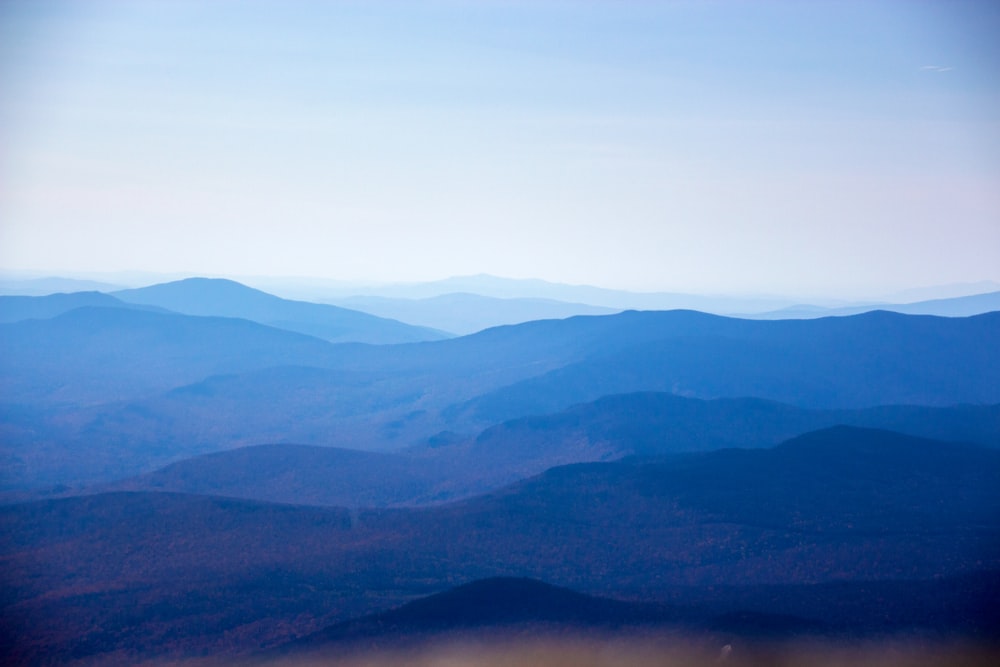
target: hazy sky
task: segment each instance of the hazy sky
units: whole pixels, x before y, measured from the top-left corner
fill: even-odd
[[[57,272],[136,270],[219,275],[301,275],[383,281],[425,280],[481,272],[624,288],[854,295],[942,283],[1000,278],[1000,3],[924,2],[210,2],[2,1],[0,12],[0,268]]]

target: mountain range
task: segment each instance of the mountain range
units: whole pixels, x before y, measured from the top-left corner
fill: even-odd
[[[815,641],[849,644],[914,637],[943,646],[972,646],[995,658],[1000,577],[1000,312],[951,317],[880,311],[802,319],[734,318],[686,310],[599,313],[492,326],[460,337],[329,305],[283,299],[230,281],[193,279],[128,291],[0,298],[0,660],[5,664],[135,664],[205,657],[231,662],[342,659],[349,651],[491,640],[517,646],[550,640],[577,656],[564,640],[667,641],[713,649],[696,662],[720,659],[719,647],[760,647],[748,664],[773,664],[765,647]],[[499,295],[433,297],[419,304],[478,329],[492,307],[496,320],[573,312],[588,303],[529,302]],[[965,312],[992,304],[987,295],[933,305]],[[497,288],[540,287],[476,278]]]

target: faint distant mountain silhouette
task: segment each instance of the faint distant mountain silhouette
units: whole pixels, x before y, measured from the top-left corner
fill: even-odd
[[[611,289],[584,285],[570,285],[535,279],[512,279],[483,274],[453,277],[433,282],[374,286],[363,288],[342,288],[334,299],[350,297],[383,297],[397,299],[425,299],[459,293],[464,293],[502,299],[545,299],[622,310],[627,309],[650,310],[691,309],[723,314],[733,312],[761,312],[792,305],[796,300],[780,297],[747,297],[716,295],[704,295],[674,292],[643,292]]]
[[[69,293],[87,291],[107,292],[113,290],[121,289],[122,285],[107,282],[51,276],[53,277],[28,278],[0,277],[0,294],[35,296],[41,296],[59,293]]]
[[[361,342],[378,344],[415,342],[448,338],[445,333],[331,305],[288,300],[224,279],[191,278],[183,280],[146,287],[113,292],[113,296],[127,302],[154,305],[187,315],[237,317],[325,339],[334,342]]]
[[[539,298],[499,298],[467,293],[452,293],[418,299],[355,296],[329,301],[338,305],[359,310],[383,317],[388,317],[412,324],[443,330],[462,335],[473,333],[491,327],[545,319],[561,319],[578,315],[599,315],[616,313],[617,309]]]
[[[1000,310],[1000,290],[978,294],[906,303],[885,303],[829,308],[814,306],[795,306],[749,316],[762,319],[807,318],[852,315],[878,310],[917,315],[930,315],[950,317],[966,317]]]

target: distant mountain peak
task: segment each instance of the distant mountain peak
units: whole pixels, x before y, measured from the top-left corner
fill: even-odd
[[[449,336],[445,333],[427,328],[408,325],[393,319],[385,318],[338,306],[285,299],[229,279],[219,278],[192,277],[145,287],[114,292],[114,296],[126,302],[153,305],[187,315],[233,317],[251,320],[263,324],[318,337],[333,342],[358,342],[384,344],[438,340]]]

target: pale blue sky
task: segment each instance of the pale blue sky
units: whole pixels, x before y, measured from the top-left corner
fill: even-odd
[[[410,281],[481,272],[623,288],[857,296],[938,283],[1000,279],[1000,47],[1000,12],[993,3],[924,2],[58,2],[5,0],[0,9],[0,268],[60,272],[139,270],[219,275],[307,275],[345,280]]]

